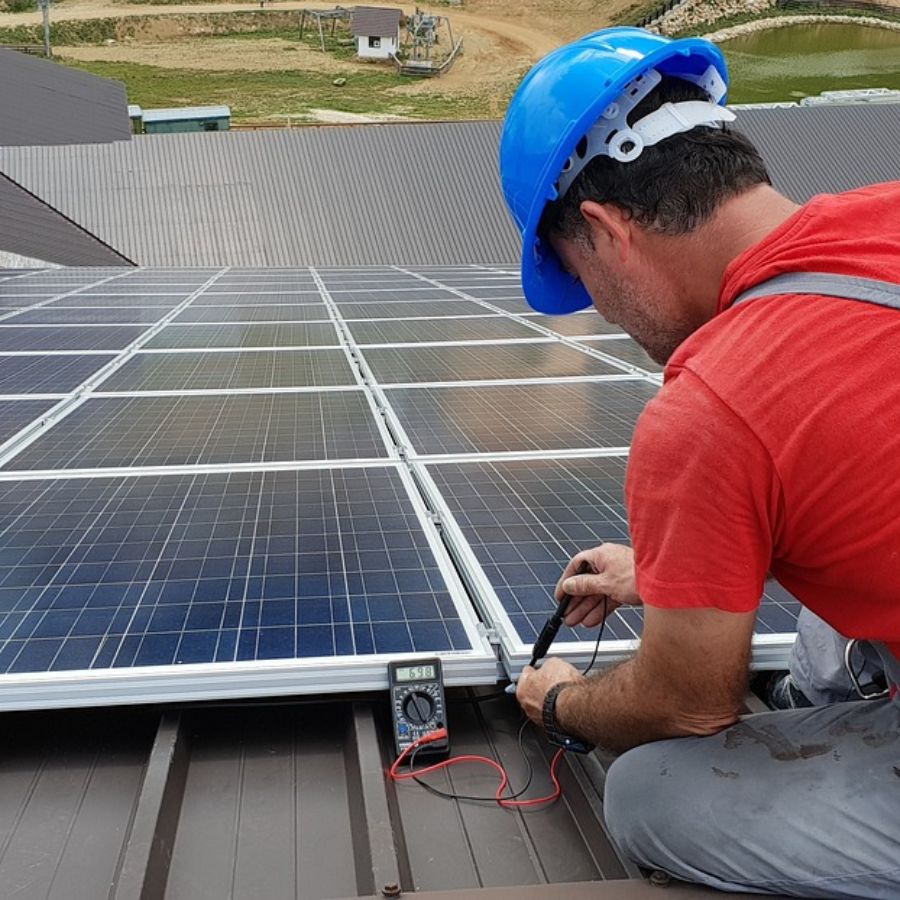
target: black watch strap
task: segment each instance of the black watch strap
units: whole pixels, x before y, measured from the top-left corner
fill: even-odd
[[[551,743],[568,751],[580,753],[589,753],[594,749],[594,745],[567,734],[560,729],[556,717],[556,704],[559,694],[567,687],[571,686],[573,682],[562,682],[553,685],[545,695],[542,710],[542,724],[548,739]]]

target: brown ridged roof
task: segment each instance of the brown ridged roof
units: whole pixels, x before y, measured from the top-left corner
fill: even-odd
[[[363,6],[357,6],[353,12],[351,22],[351,30],[354,36],[379,36],[383,37],[396,36],[403,13],[401,9]]]

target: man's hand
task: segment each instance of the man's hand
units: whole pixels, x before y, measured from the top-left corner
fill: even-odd
[[[517,685],[516,697],[527,716],[538,726],[542,726],[542,711],[545,695],[553,685],[562,682],[584,681],[584,677],[575,667],[558,658],[548,658],[538,670],[527,665],[523,670]]]
[[[633,549],[627,546],[604,542],[598,547],[580,552],[569,562],[556,588],[556,597],[559,601],[565,593],[572,597],[565,620],[568,626],[582,625],[596,628],[603,620],[603,604],[605,598],[607,615],[622,605],[635,605],[641,602],[636,590]],[[593,574],[575,574],[585,561],[591,567]]]

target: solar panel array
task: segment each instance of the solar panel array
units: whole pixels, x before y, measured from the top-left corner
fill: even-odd
[[[662,380],[638,346],[592,312],[554,319],[529,313],[512,269],[461,267],[261,270],[199,269],[65,269],[0,273],[0,708],[371,688],[385,685],[387,657],[441,655],[450,681],[474,683],[494,678],[496,656],[478,619],[497,631],[506,666],[514,674],[551,606],[551,588],[569,555],[602,539],[628,540],[621,495],[626,456],[636,418]],[[610,657],[640,634],[640,614],[626,609],[609,625]],[[793,631],[794,600],[772,597],[761,629],[780,634]],[[585,653],[590,634],[568,632],[562,644],[573,657]]]

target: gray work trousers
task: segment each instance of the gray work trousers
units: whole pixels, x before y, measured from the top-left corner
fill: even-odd
[[[604,802],[608,827],[626,854],[641,865],[666,871],[677,878],[725,890],[815,898],[845,898],[849,900],[900,898],[900,704],[885,698],[746,716],[736,725],[710,737],[666,740],[640,746],[620,756],[609,769]],[[885,655],[885,666],[892,683],[900,681],[897,662]]]
[[[803,607],[800,612],[797,624],[797,636],[791,652],[789,667],[791,676],[795,684],[815,706],[859,699],[845,666],[844,653],[848,640],[815,614]],[[866,685],[872,682],[876,675],[885,671],[879,655],[869,644],[860,643],[855,650],[852,661],[860,683]]]

